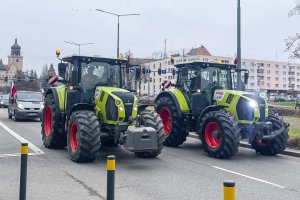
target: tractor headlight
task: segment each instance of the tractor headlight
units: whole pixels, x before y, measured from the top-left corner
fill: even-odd
[[[137,106],[134,106],[134,110],[137,111],[138,110]]]
[[[17,104],[17,108],[21,109],[22,111],[24,108],[25,107],[21,104]]]
[[[119,110],[122,111],[125,109],[121,106],[120,108],[119,106]]]
[[[258,104],[254,101],[249,101],[249,103],[248,103],[251,108],[255,108],[254,109],[258,107]]]
[[[121,101],[119,100],[117,100],[115,101],[116,105],[120,105],[121,103]]]
[[[43,103],[42,105],[41,103],[40,109],[43,109],[44,107]]]

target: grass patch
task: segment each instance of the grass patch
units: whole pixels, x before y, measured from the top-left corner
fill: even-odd
[[[288,122],[290,125],[289,130],[289,134],[290,138],[300,137],[300,118],[298,117],[283,116],[284,121]]]
[[[271,102],[268,104],[280,106],[284,106],[293,107],[294,108],[296,104],[295,102]]]

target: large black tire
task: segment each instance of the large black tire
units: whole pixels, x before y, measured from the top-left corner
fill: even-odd
[[[164,127],[164,129],[166,136],[164,144],[166,146],[176,147],[182,144],[186,141],[186,137],[188,136],[188,131],[182,127],[182,120],[178,115],[178,111],[175,104],[172,99],[171,99],[167,97],[163,97],[159,99],[158,99],[155,105],[155,108],[157,112],[160,116],[162,120]]]
[[[66,133],[64,127],[64,121],[61,117],[60,110],[59,112],[59,107],[55,105],[54,97],[53,94],[48,94],[45,98],[43,111],[42,118],[42,124],[41,122],[42,131],[41,131],[43,143],[46,148],[57,149],[64,149],[67,143],[67,138]]]
[[[241,131],[239,127],[237,122],[235,122],[233,118],[230,114],[216,111],[213,111],[206,114],[202,119],[200,123],[200,130],[199,134],[205,151],[207,152],[210,157],[219,158],[228,158],[234,155],[238,152],[238,148],[240,143],[241,135]]]
[[[278,136],[273,139],[268,141],[260,140],[255,140],[252,144],[252,148],[256,150],[257,153],[268,156],[273,156],[277,154],[282,153],[286,148],[288,144],[288,137],[289,139],[288,132],[289,130],[287,125],[283,121],[282,117],[278,116],[278,114],[269,113],[268,120],[269,121],[271,122],[273,127],[273,131],[279,130],[282,126],[284,129]]]
[[[83,110],[79,111],[72,112],[68,125],[67,144],[68,149],[68,153],[72,160],[76,162],[91,162],[95,160],[98,151],[100,147],[100,125],[98,119],[93,111]]]
[[[164,127],[162,121],[160,117],[157,113],[156,111],[151,111],[145,110],[140,113],[141,119],[141,125],[146,127],[150,127],[154,128],[157,132],[157,150],[150,152],[138,152],[135,154],[139,157],[146,158],[152,158],[156,157],[160,154],[163,147],[163,144],[165,140],[165,136]]]

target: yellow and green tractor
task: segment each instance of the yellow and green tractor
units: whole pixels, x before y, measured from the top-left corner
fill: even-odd
[[[187,63],[175,65],[178,70],[177,82],[172,85],[176,87],[169,91],[164,91],[159,94],[155,101],[155,108],[163,121],[166,138],[164,144],[167,146],[178,146],[184,143],[189,132],[196,132],[202,142],[204,149],[210,157],[221,158],[227,158],[232,156],[237,153],[241,139],[247,139],[256,152],[266,155],[275,155],[282,152],[287,147],[288,133],[288,124],[283,121],[281,117],[276,114],[269,112],[267,102],[262,98],[247,92],[234,90],[234,74],[239,71],[244,71],[244,83],[247,84],[249,75],[247,70],[240,70],[236,69],[236,65],[202,62]]]
[[[67,145],[68,153],[72,160],[76,162],[91,162],[95,159],[101,145],[108,146],[122,145],[125,149],[135,153],[138,157],[155,157],[159,155],[161,151],[165,137],[163,125],[159,115],[154,111],[142,110],[137,103],[137,99],[132,92],[122,88],[122,72],[124,68],[128,67],[128,62],[124,60],[97,57],[77,56],[63,57],[58,65],[58,69],[62,84],[56,87],[52,87],[45,91],[45,96],[42,123],[42,138],[44,145],[48,148],[65,148]],[[57,50],[57,57],[61,53]]]

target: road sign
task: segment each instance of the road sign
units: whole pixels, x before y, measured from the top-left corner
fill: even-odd
[[[56,85],[58,80],[58,78],[55,74],[55,76],[49,76],[49,79],[48,84],[51,85]]]
[[[164,81],[164,83],[163,87],[166,89],[167,89],[172,86],[172,85],[171,81]]]
[[[151,73],[151,69],[146,69],[146,74],[150,74]]]
[[[161,72],[162,74],[166,74],[166,70],[162,70]]]

